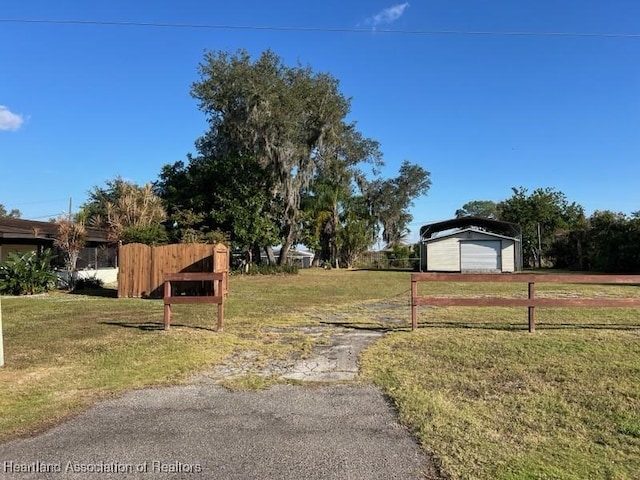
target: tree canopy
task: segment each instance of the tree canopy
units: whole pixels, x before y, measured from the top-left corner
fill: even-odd
[[[494,219],[498,219],[498,212],[497,205],[494,201],[488,200],[476,200],[465,203],[459,210],[458,208],[455,213],[456,218],[469,217],[467,216]]]
[[[166,213],[162,205],[161,199],[155,194],[151,184],[140,186],[119,177],[106,181],[106,187],[95,186],[88,194],[88,200],[81,208],[78,216],[80,220],[91,226],[108,230],[111,240],[115,242],[120,241],[124,243],[140,242],[149,244],[166,243],[167,237],[162,223],[166,218]]]
[[[324,261],[348,263],[359,252],[371,245],[380,224],[384,235],[392,243],[403,235],[410,220],[408,209],[415,197],[426,193],[430,184],[428,171],[404,161],[397,178],[388,180],[375,178],[376,168],[383,164],[378,142],[363,136],[347,118],[351,102],[339,90],[337,80],[327,73],[319,73],[300,65],[289,67],[273,52],[267,51],[254,61],[245,50],[234,53],[208,52],[199,68],[200,78],[192,86],[191,92],[206,116],[210,128],[196,142],[197,153],[182,161],[164,167],[155,186],[170,216],[169,227],[178,238],[188,232],[223,231],[235,246],[249,251],[281,244],[279,263],[284,263],[290,248],[301,241],[317,250]],[[369,177],[363,169],[367,165],[371,169]]]
[[[21,216],[21,211],[17,209],[11,209],[9,212],[3,204],[0,204],[0,218],[4,217],[13,218],[20,218]]]
[[[217,154],[241,157],[251,156],[258,165],[269,171],[271,193],[280,210],[282,239],[281,264],[289,249],[299,238],[301,214],[301,192],[308,187],[316,169],[338,149],[347,127],[345,118],[349,110],[349,100],[338,91],[338,81],[328,74],[314,72],[308,67],[288,67],[272,51],[265,51],[254,63],[247,51],[240,51],[233,55],[223,52],[208,52],[200,66],[200,80],[194,83],[191,90],[193,96],[198,100],[210,126],[209,137]]]
[[[563,193],[553,188],[538,188],[530,193],[524,187],[512,188],[512,196],[496,204],[489,201],[471,201],[455,212],[457,216],[483,216],[494,211],[497,219],[519,224],[522,228],[523,259],[525,266],[542,266],[580,270],[591,270],[615,273],[619,272],[640,273],[640,212],[633,212],[629,215],[608,211],[595,211],[588,219],[582,206],[574,202],[569,202]]]
[[[527,189],[521,187],[512,189],[513,195],[497,205],[499,219],[520,224],[522,228],[522,246],[524,255],[529,264],[541,266],[545,251],[549,251],[557,233],[566,230],[583,225],[586,220],[583,208],[574,202],[570,204],[563,193],[552,188],[538,188],[529,195]]]
[[[429,172],[420,166],[412,164],[405,160],[401,166],[397,177],[390,179],[381,179],[371,182],[366,188],[366,196],[369,202],[374,216],[378,221],[382,230],[381,235],[382,239],[389,248],[400,244],[408,232],[408,226],[412,219],[409,209],[415,198],[426,194],[431,184]]]

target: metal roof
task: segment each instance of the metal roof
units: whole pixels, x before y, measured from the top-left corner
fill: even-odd
[[[433,236],[427,239],[423,240],[426,243],[434,242],[439,240],[457,235],[462,233],[469,232],[479,233],[485,235],[497,238],[516,241],[517,242],[521,242],[520,238],[503,235],[488,231],[477,229],[478,228],[468,227],[470,228],[459,229],[447,234],[439,236]]]
[[[425,241],[431,238],[438,232],[454,229],[461,229],[469,227],[478,227],[492,233],[502,235],[511,238],[521,239],[522,231],[520,225],[514,223],[501,221],[480,217],[474,217],[468,216],[425,225],[420,228],[420,240]]]

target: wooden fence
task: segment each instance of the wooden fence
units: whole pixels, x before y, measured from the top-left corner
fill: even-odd
[[[411,275],[411,312],[412,330],[416,330],[418,325],[417,306],[421,305],[440,306],[486,306],[509,307],[528,307],[528,316],[529,332],[535,332],[535,307],[640,307],[640,297],[622,298],[543,298],[535,296],[535,283],[593,284],[633,284],[640,285],[640,275],[594,275],[552,274],[546,275],[524,274],[467,274],[417,273]],[[492,297],[440,297],[418,296],[418,282],[479,282],[490,283],[494,282],[528,283],[528,298]]]
[[[141,244],[129,244],[121,246],[119,252],[118,297],[140,298],[145,297],[162,298],[163,292],[164,275],[176,273],[229,272],[229,250],[224,244],[204,244],[186,243],[152,247]],[[228,276],[225,275],[224,296],[228,290]]]

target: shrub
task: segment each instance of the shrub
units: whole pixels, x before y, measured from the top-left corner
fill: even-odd
[[[48,248],[40,256],[35,252],[26,253],[22,255],[15,253],[10,253],[6,261],[0,264],[0,292],[15,295],[34,294],[47,291],[55,285],[56,277],[52,270],[51,265],[52,256],[51,252]]]
[[[247,274],[252,275],[264,275],[287,274],[298,274],[299,267],[295,265],[266,265],[250,264]]]
[[[82,290],[97,289],[101,289],[104,285],[104,281],[101,279],[94,276],[92,277],[86,277],[78,278],[75,282],[74,291]]]
[[[153,224],[149,225],[134,225],[124,228],[121,239],[123,244],[134,243],[140,243],[148,245],[164,245],[168,243],[168,235],[163,225],[159,224]]]

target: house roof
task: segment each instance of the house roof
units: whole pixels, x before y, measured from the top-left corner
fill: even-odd
[[[312,252],[304,250],[290,249],[288,253],[288,256],[292,258],[298,258],[307,257],[312,258],[316,255]],[[273,253],[277,257],[280,253],[280,249],[274,249]]]
[[[439,236],[435,236],[424,240],[425,243],[429,243],[457,235],[467,232],[479,233],[485,235],[497,238],[516,241],[517,242],[521,241],[519,238],[507,236],[499,234],[492,232],[481,230],[476,228],[468,227],[470,228],[458,229],[449,233]]]
[[[37,239],[41,241],[49,241],[53,242],[58,230],[57,224],[52,222],[46,222],[5,217],[0,217],[0,239]],[[105,243],[109,243],[107,232],[103,230],[92,228],[86,228],[87,236],[87,241],[94,242]]]
[[[520,225],[514,223],[501,221],[480,217],[474,217],[468,216],[425,225],[420,228],[420,237],[421,241],[425,241],[433,237],[436,233],[453,229],[459,229],[469,227],[478,227],[486,231],[505,236],[509,238],[521,238],[522,233]]]

